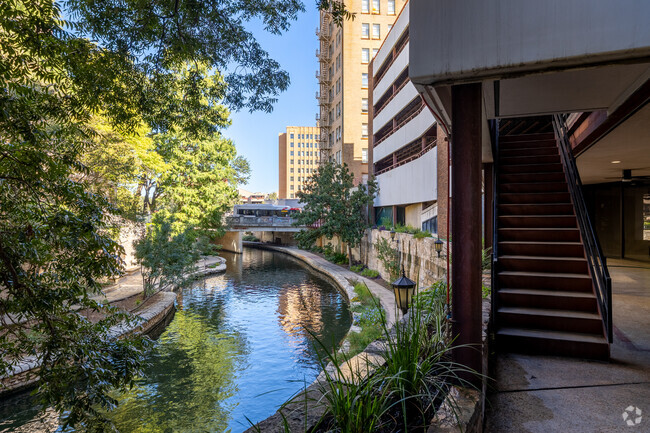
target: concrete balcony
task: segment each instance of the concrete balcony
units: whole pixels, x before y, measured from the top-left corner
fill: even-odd
[[[412,1],[410,8],[410,31],[415,37],[411,39],[409,72],[410,78],[449,130],[451,123],[451,85],[481,82],[486,119],[601,110],[614,111],[650,77],[650,2],[595,2],[588,0],[550,0],[541,2],[537,0],[471,0],[460,2],[445,0]]]

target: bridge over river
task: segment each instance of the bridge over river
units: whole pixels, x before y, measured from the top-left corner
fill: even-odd
[[[241,215],[233,215],[225,218],[227,228],[226,234],[216,242],[222,245],[223,250],[237,253],[241,253],[243,249],[242,236],[243,232],[254,232],[263,241],[286,244],[293,240],[293,234],[309,228],[306,226],[294,226],[295,219],[288,216],[263,216]]]

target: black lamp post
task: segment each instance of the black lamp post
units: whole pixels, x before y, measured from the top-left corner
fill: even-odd
[[[402,268],[402,276],[392,283],[393,290],[397,305],[401,310],[403,314],[406,314],[408,310],[408,306],[414,294],[415,290],[416,283],[405,276],[404,268]]]
[[[437,253],[438,257],[442,256],[441,255],[442,250],[443,246],[444,243],[438,238],[434,243],[435,250]]]

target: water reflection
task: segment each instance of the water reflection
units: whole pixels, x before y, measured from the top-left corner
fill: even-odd
[[[338,345],[350,326],[350,316],[344,299],[329,282],[308,270],[303,264],[283,254],[247,249],[242,256],[223,253],[227,260],[228,272],[198,282],[179,293],[176,315],[155,344],[146,374],[131,391],[121,396],[119,408],[111,414],[120,432],[221,432],[225,431],[240,432],[248,427],[247,417],[255,423],[273,414],[278,406],[317,376],[319,368],[310,332],[329,346]],[[35,420],[36,411],[27,397],[21,396],[0,403],[0,432],[13,430]],[[43,429],[20,429],[25,432]]]

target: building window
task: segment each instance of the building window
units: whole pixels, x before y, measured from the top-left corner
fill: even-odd
[[[291,183],[292,182],[294,181],[294,177],[292,175],[290,178]]]
[[[294,199],[292,198],[294,198],[294,194],[292,193],[290,196],[290,198]]]
[[[373,58],[376,56],[379,50],[380,49],[374,48],[373,48],[372,52]]]
[[[369,23],[362,23],[362,38],[369,39],[370,35],[370,27]]]
[[[294,147],[294,142],[291,142],[290,145],[290,147]]]
[[[368,98],[362,98],[362,113],[367,113],[368,111]]]
[[[367,163],[368,161],[368,150],[367,148],[363,148],[362,151],[362,163]]]
[[[292,158],[290,161],[290,164],[294,164],[294,160]]]
[[[396,11],[395,10],[395,0],[388,0],[388,8],[387,13],[390,15],[395,15]]]
[[[362,73],[362,88],[367,88],[368,86],[368,73]]]
[[[362,48],[362,52],[361,59],[362,63],[369,63],[370,59],[370,52],[369,48]]]
[[[380,12],[380,0],[372,0],[373,14],[379,14]]]
[[[373,24],[373,38],[376,39],[380,39],[380,24]]]
[[[294,168],[290,168],[290,173],[294,173]]]
[[[290,185],[290,190],[294,190],[294,185]]]
[[[362,137],[367,138],[368,136],[368,125],[367,123],[363,123],[362,126]]]
[[[294,139],[294,135],[292,132],[290,135],[291,140],[292,139]]]
[[[437,216],[435,216],[423,222],[422,223],[422,231],[425,231],[436,234],[438,229],[437,218]]]
[[[388,24],[387,27],[387,33],[390,32],[393,26],[392,24]]]
[[[290,151],[290,156],[293,156],[294,155],[294,151]]]
[[[362,0],[362,8],[361,12],[364,13],[369,13],[369,0]]]

